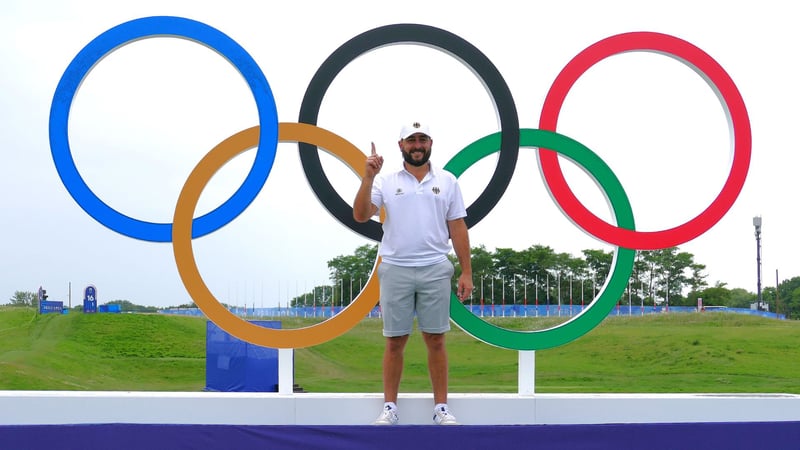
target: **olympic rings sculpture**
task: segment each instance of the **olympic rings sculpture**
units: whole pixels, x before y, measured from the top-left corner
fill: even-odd
[[[132,238],[157,242],[172,242],[176,264],[185,288],[207,317],[233,336],[254,344],[276,348],[300,348],[316,345],[340,336],[364,318],[377,301],[379,290],[375,266],[364,288],[349,306],[328,320],[302,329],[272,329],[259,327],[230,313],[212,294],[201,277],[194,258],[191,240],[219,229],[237,217],[259,193],[271,170],[279,142],[297,142],[303,169],[316,196],[327,210],[344,225],[371,240],[379,241],[383,233],[379,222],[355,223],[350,205],[334,190],[321,167],[318,148],[336,156],[361,177],[366,156],[346,139],[315,125],[324,95],[336,75],[359,55],[385,45],[416,43],[434,47],[457,58],[478,76],[492,96],[500,122],[500,131],[474,141],[445,164],[445,168],[458,176],[482,158],[498,152],[498,164],[486,190],[468,207],[467,226],[474,226],[494,208],[511,180],[520,148],[537,148],[543,180],[562,212],[586,232],[617,247],[608,279],[586,309],[570,320],[547,330],[513,331],[487,323],[467,310],[453,293],[451,297],[451,319],[466,332],[490,345],[517,350],[538,350],[563,345],[590,331],[608,315],[626,288],[632,270],[636,250],[662,249],[689,241],[711,228],[727,213],[741,191],[749,168],[751,148],[750,122],[743,99],[732,79],[712,57],[688,42],[666,34],[638,32],[615,35],[595,43],[574,57],[557,77],[547,94],[537,129],[520,128],[514,99],[500,72],[482,52],[461,37],[436,27],[414,24],[393,24],[369,30],[347,41],[327,58],[310,82],[300,108],[298,123],[278,123],[274,97],[265,76],[251,56],[231,38],[206,24],[181,17],[158,16],[136,19],[111,28],[87,44],[69,64],[55,90],[50,114],[49,131],[52,156],[62,182],[78,205],[105,227]],[[71,104],[84,78],[102,58],[135,40],[169,35],[195,41],[221,54],[242,74],[255,98],[260,124],[225,139],[204,156],[186,180],[178,199],[172,224],[144,222],[121,214],[100,200],[88,187],[73,162],[67,129]],[[687,65],[705,79],[721,101],[731,129],[733,161],[731,171],[720,193],[708,208],[686,223],[667,230],[648,232],[636,231],[631,205],[620,182],[599,156],[577,141],[556,132],[558,116],[567,94],[578,78],[597,62],[616,54],[630,51],[660,52]],[[257,148],[253,165],[240,188],[226,202],[204,216],[193,218],[201,192],[220,166],[250,148]],[[609,224],[588,211],[569,188],[558,163],[558,153],[584,168],[604,191],[617,225]]]

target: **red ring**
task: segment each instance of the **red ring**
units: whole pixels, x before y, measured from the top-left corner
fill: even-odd
[[[721,99],[732,131],[734,150],[732,167],[724,186],[714,201],[696,217],[676,227],[659,231],[639,231],[623,229],[605,222],[587,209],[577,198],[568,186],[560,167],[556,151],[539,149],[540,166],[545,183],[562,211],[586,232],[608,243],[631,249],[652,250],[671,247],[690,241],[709,229],[725,215],[741,192],[749,167],[752,141],[749,117],[742,97],[733,81],[721,66],[709,55],[692,44],[673,36],[650,32],[632,32],[609,37],[590,46],[577,55],[565,66],[552,85],[545,100],[538,128],[555,132],[560,111],[567,94],[579,77],[595,64],[605,58],[619,53],[631,51],[648,51],[666,54],[682,62],[703,76]]]

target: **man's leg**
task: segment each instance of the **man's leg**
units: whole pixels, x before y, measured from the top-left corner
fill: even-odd
[[[387,337],[386,340],[383,362],[384,401],[396,403],[403,369],[403,361],[404,348],[407,342],[409,335],[393,337]]]
[[[435,404],[447,403],[448,387],[448,359],[445,344],[445,333],[433,334],[423,332],[422,335],[427,348],[428,356],[428,366],[432,387]]]
[[[420,280],[417,290],[417,314],[418,324],[427,348],[428,358],[428,368],[431,381],[435,404],[446,404],[448,395],[448,358],[445,346],[445,334],[450,328],[450,303],[451,285],[450,281],[454,272],[454,266],[448,259],[438,264],[418,269],[418,280]]]

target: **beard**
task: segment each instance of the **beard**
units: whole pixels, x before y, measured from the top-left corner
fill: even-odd
[[[405,162],[413,166],[418,167],[425,165],[428,161],[431,155],[431,151],[419,150],[412,150],[414,151],[407,152],[403,151],[402,155]],[[416,152],[418,151],[424,154],[422,158],[417,160],[412,157],[412,153]]]

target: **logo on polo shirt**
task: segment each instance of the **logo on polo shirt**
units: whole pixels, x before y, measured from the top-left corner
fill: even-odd
[[[440,194],[441,191],[439,187],[435,186],[430,190],[436,195]]]
[[[397,188],[396,192],[395,193],[396,196],[401,195],[403,195],[403,190],[401,188]]]

